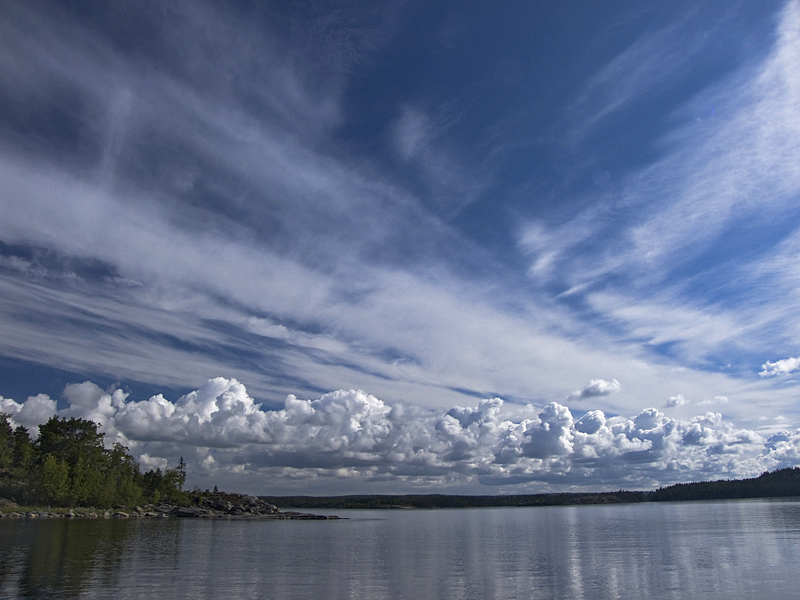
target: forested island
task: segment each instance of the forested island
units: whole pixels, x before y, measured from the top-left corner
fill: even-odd
[[[791,467],[761,474],[757,478],[677,484],[651,491],[625,491],[590,493],[548,493],[525,495],[488,495],[484,496],[432,494],[422,495],[356,495],[325,497],[297,496],[261,496],[263,500],[280,507],[291,507],[301,509],[369,509],[514,507],[554,506],[654,502],[786,497],[800,496],[800,467]]]

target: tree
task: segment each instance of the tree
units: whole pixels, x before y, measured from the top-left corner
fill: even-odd
[[[88,466],[98,466],[104,451],[103,434],[97,431],[98,424],[89,420],[74,418],[61,418],[54,416],[44,424],[39,427],[38,452],[43,456],[50,454],[57,455],[71,467],[77,464],[79,458],[83,457]]]
[[[78,505],[94,505],[103,504],[104,496],[104,480],[106,477],[106,465],[96,464],[92,465],[83,456],[79,456],[77,461],[72,467],[70,472],[71,492],[72,501]]]
[[[186,476],[186,463],[181,455],[179,462],[176,472],[175,483],[178,491],[182,491],[185,484]]]
[[[50,502],[60,504],[66,502],[79,505],[100,504],[104,497],[104,481],[107,476],[108,466],[108,452],[104,449],[103,434],[97,431],[98,426],[95,422],[78,418],[61,418],[54,416],[40,427],[37,445],[38,462],[40,463],[43,488]],[[50,482],[48,477],[56,475],[60,478],[62,469],[66,469],[67,493],[63,492],[59,487],[62,482]],[[55,461],[56,468],[47,457],[52,457]]]
[[[181,456],[178,467],[172,469],[168,468],[162,471],[160,468],[146,472],[142,477],[142,486],[144,495],[149,501],[154,503],[163,502],[177,504],[185,504],[188,500],[188,495],[183,491],[183,487],[186,476],[186,464]]]
[[[108,507],[118,505],[136,505],[143,501],[187,504],[188,496],[183,490],[186,478],[186,464],[181,456],[177,468],[151,471],[142,475],[137,464],[126,447],[116,443],[112,448],[105,448],[104,435],[98,431],[98,424],[85,419],[52,417],[48,422],[40,426],[40,435],[35,443],[31,441],[26,428],[19,426],[12,432],[9,414],[0,417],[0,495],[23,502],[35,502],[52,505],[70,505]]]
[[[28,429],[19,424],[14,431],[12,439],[13,448],[12,453],[12,467],[17,471],[18,475],[22,475],[27,474],[30,470],[32,465],[34,453],[34,445],[30,438]]]
[[[127,448],[116,442],[113,447],[108,453],[108,474],[107,478],[110,483],[110,489],[113,489],[113,504],[131,505],[140,503],[144,497],[141,481],[142,477],[139,471],[139,466],[129,453]]]
[[[33,444],[28,435],[28,431],[24,426],[19,426],[12,431],[10,422],[10,415],[0,413],[0,496],[22,499],[28,499],[34,486],[32,474],[33,454]]]
[[[48,504],[61,505],[65,505],[70,503],[72,499],[70,491],[69,478],[69,469],[66,462],[59,460],[52,454],[48,454],[44,459],[41,466],[39,491],[40,501]]]
[[[0,413],[0,469],[6,469],[11,465],[13,453],[13,431],[9,421],[10,415],[6,413]]]

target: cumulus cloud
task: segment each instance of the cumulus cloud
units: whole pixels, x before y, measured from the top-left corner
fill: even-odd
[[[39,395],[29,397],[26,401],[19,403],[13,400],[0,397],[0,412],[11,415],[12,426],[22,426],[27,428],[34,436],[38,435],[38,426],[44,423],[55,413],[57,405],[55,401],[45,394],[37,394]]]
[[[683,394],[678,394],[678,395],[670,397],[668,401],[665,403],[665,407],[676,407],[685,405],[689,403],[689,399],[688,401]]]
[[[762,366],[762,371],[758,374],[762,377],[773,377],[786,375],[800,369],[800,357],[789,358],[778,360],[774,362],[767,361]]]
[[[291,481],[309,485],[318,479],[343,481],[362,486],[380,482],[424,486],[459,484],[476,492],[486,485],[528,485],[520,489],[540,489],[543,485],[645,487],[672,482],[753,475],[800,459],[800,430],[764,437],[756,431],[738,428],[711,411],[685,420],[672,419],[653,407],[632,416],[610,416],[593,409],[576,419],[569,407],[555,402],[510,417],[501,398],[482,400],[477,407],[454,407],[444,412],[401,404],[390,405],[361,390],[338,390],[310,400],[289,395],[280,410],[266,410],[249,395],[244,385],[234,379],[216,378],[172,402],[160,394],[136,402],[119,390],[103,390],[91,382],[69,385],[63,392],[69,406],[56,412],[56,402],[44,395],[33,396],[22,402],[0,398],[0,406],[16,423],[34,427],[54,414],[90,418],[100,423],[108,441],[126,444],[145,469],[173,464],[179,455],[187,456],[197,481],[234,481],[263,492]]]
[[[621,385],[617,379],[613,379],[609,381],[602,379],[592,379],[589,383],[580,390],[573,392],[569,397],[570,400],[577,400],[602,396],[607,396],[620,391]]]

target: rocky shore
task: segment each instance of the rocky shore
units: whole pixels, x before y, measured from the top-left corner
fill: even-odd
[[[100,510],[92,508],[53,509],[48,507],[21,507],[10,501],[0,500],[0,518],[86,518],[90,519],[131,518],[188,518],[237,520],[254,519],[291,520],[335,520],[341,517],[279,510],[276,506],[254,496],[239,494],[222,493],[209,496],[192,496],[192,506],[177,506],[165,504],[137,506],[129,509]]]

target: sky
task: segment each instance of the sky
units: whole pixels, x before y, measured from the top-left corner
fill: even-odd
[[[486,3],[475,0],[228,2],[134,0],[114,2],[8,0],[0,4],[0,410],[33,433],[52,415],[93,419],[110,442],[124,443],[145,470],[188,462],[188,485],[262,494],[439,493],[501,494],[580,490],[647,489],[679,482],[745,477],[800,463],[800,1],[591,1]]]

